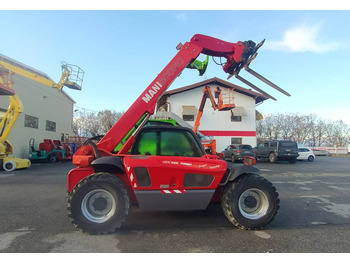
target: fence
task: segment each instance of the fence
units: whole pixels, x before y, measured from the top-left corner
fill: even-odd
[[[311,147],[309,148],[315,151],[327,151],[328,153],[337,155],[342,154],[349,154],[349,147]]]

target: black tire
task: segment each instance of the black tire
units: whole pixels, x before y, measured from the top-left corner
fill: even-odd
[[[314,161],[314,157],[313,156],[309,156],[308,158],[308,162],[313,162]]]
[[[266,179],[256,174],[247,174],[235,181],[229,183],[224,190],[221,201],[221,206],[225,215],[231,223],[241,229],[250,230],[263,228],[273,220],[276,215],[279,208],[279,201],[278,194],[275,187]]]
[[[275,154],[274,153],[270,153],[269,156],[269,162],[272,163],[276,163],[277,162],[277,158]]]
[[[57,159],[56,155],[55,155],[51,154],[53,155],[49,155],[47,159],[48,162],[50,163],[54,163],[58,160]]]
[[[16,162],[12,160],[8,160],[10,161],[6,161],[3,165],[3,169],[8,172],[13,171],[16,169]]]
[[[127,188],[123,181],[113,175],[106,173],[98,173],[87,177],[77,184],[68,196],[68,204],[67,208],[69,217],[71,218],[73,224],[84,232],[91,234],[107,234],[113,232],[122,225],[125,221],[130,209],[130,196]]]

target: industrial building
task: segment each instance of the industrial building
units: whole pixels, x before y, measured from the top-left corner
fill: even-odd
[[[63,88],[57,84],[46,74],[3,55],[0,54],[0,66],[7,69],[11,74],[13,84],[13,88],[21,103],[22,111],[19,115],[7,139],[13,145],[13,156],[24,158],[28,158],[29,152],[29,139],[35,138],[35,149],[45,139],[59,140],[64,141],[65,137],[73,135],[73,108],[75,101],[61,89]],[[4,116],[9,106],[9,96],[3,95],[0,98],[0,120]]]

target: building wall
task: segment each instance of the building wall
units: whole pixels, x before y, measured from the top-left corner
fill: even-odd
[[[227,146],[231,144],[231,138],[242,138],[242,143],[256,146],[256,132],[255,99],[249,96],[234,91],[234,102],[236,107],[244,107],[247,116],[242,116],[242,122],[231,122],[231,111],[219,111],[212,108],[210,100],[207,99],[206,103],[200,123],[199,130],[204,134],[209,133],[205,131],[210,131],[215,134],[214,137],[217,143],[217,152],[223,151]],[[184,92],[171,95],[168,99],[170,106],[169,112],[170,111],[182,117],[182,106],[195,106],[197,112],[202,98],[204,85],[203,87],[192,89]],[[194,125],[194,121],[185,121],[192,126]],[[210,85],[212,92],[217,85]]]
[[[55,88],[51,88],[35,81],[16,74],[13,77],[14,84],[13,88],[21,101],[23,111],[19,116],[11,132],[7,138],[13,146],[14,149],[13,156],[23,158],[27,158],[29,155],[29,142],[30,138],[35,138],[35,147],[37,150],[39,145],[44,139],[61,140],[62,135],[73,135],[72,125],[73,123],[73,108],[74,102],[63,92]],[[32,116],[38,118],[38,128],[26,127],[25,124],[25,115]],[[8,96],[0,96],[0,108],[7,109],[9,104],[9,100]],[[48,120],[56,123],[56,131],[50,131],[46,130],[46,120]]]

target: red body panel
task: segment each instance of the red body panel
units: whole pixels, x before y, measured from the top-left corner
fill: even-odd
[[[124,162],[129,180],[134,190],[160,190],[164,189],[179,190],[188,189],[186,190],[195,189],[216,189],[226,171],[227,167],[226,162],[218,159],[209,159],[204,157],[200,158],[195,158],[171,156],[143,156],[139,158],[135,158],[134,156],[128,156],[124,158]],[[189,174],[200,174],[214,177],[212,181],[209,185],[203,186],[188,186],[184,185],[184,175]],[[146,167],[151,178],[151,185],[144,187],[138,185],[134,170],[135,167]]]
[[[84,178],[94,173],[94,169],[91,167],[78,167],[80,168],[75,168],[69,171],[71,172],[68,173],[67,182],[67,186],[68,192],[72,192],[70,191]]]
[[[205,190],[216,190],[227,168],[227,163],[214,157],[207,155],[200,158],[198,157],[195,158],[170,156],[135,156],[129,155],[123,157],[123,163],[127,174],[123,173],[114,174],[126,184],[129,189],[132,202],[138,202],[134,192],[147,191],[158,191],[163,194],[168,193],[186,193],[186,191],[207,189]],[[94,174],[94,169],[91,167],[76,167],[69,172],[67,181],[68,193],[84,178]],[[202,176],[208,176],[212,178],[212,180],[208,185],[202,186],[190,186],[185,184],[185,174],[199,174]],[[134,169],[138,167],[147,168],[149,175],[151,178],[151,184],[147,186],[138,185],[136,173]],[[212,198],[216,201],[218,199],[219,195]]]

